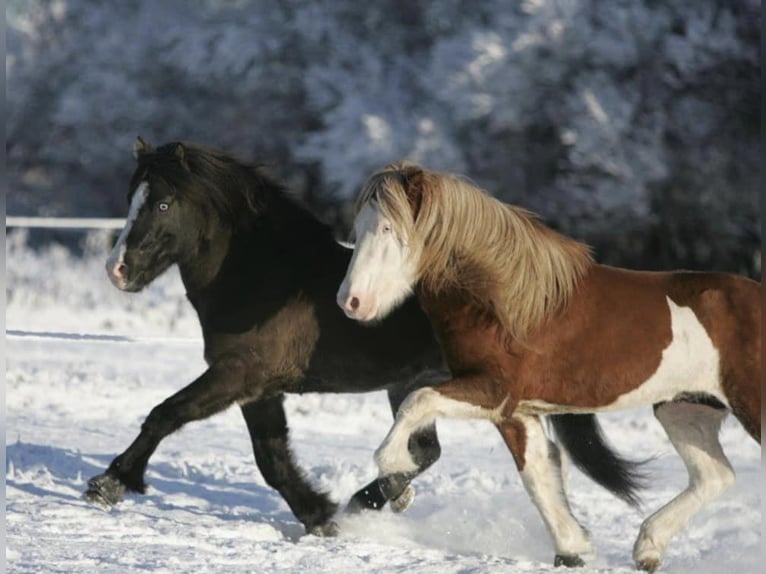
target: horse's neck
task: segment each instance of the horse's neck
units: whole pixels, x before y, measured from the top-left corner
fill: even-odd
[[[186,261],[179,262],[181,277],[187,292],[191,295],[202,291],[217,277],[226,258],[231,248],[232,236],[231,231],[222,228],[217,230],[210,237],[200,241],[197,251]]]
[[[277,277],[290,275],[290,269],[308,269],[314,266],[328,264],[329,250],[336,247],[330,231],[323,224],[306,213],[292,211],[290,207],[274,206],[236,231],[222,229],[201,247],[196,256],[187,263],[180,265],[182,278],[190,298],[203,294],[215,285],[232,285],[257,282],[265,284],[277,281]]]
[[[428,315],[434,329],[438,333],[446,335],[453,331],[461,331],[468,329],[490,327],[494,329],[500,329],[500,324],[495,315],[494,310],[485,303],[480,301],[469,292],[459,287],[446,287],[436,293],[420,285],[416,291],[419,303],[424,312]]]

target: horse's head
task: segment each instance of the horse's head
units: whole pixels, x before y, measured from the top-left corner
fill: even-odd
[[[181,261],[195,251],[200,237],[207,223],[204,211],[182,197],[178,191],[192,179],[185,156],[185,148],[181,143],[169,144],[154,150],[139,137],[134,145],[134,156],[137,161],[137,166],[131,179],[128,197],[129,209],[126,223],[106,263],[107,273],[112,283],[121,290],[134,292],[142,289],[172,265]]]
[[[395,164],[372,176],[366,183],[357,203],[357,214],[354,221],[355,249],[345,277],[337,292],[337,302],[348,317],[362,321],[382,319],[412,293],[413,286],[417,280],[418,264],[417,250],[413,235],[414,223],[417,218],[420,204],[420,190],[423,173],[420,167],[407,164]]]

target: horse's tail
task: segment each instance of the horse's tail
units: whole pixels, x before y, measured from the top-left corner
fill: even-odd
[[[604,436],[596,416],[592,414],[562,414],[549,416],[558,441],[569,454],[576,467],[597,483],[632,506],[639,507],[641,502],[638,491],[646,486],[647,474],[641,467],[650,460],[634,461],[624,458],[615,452]]]

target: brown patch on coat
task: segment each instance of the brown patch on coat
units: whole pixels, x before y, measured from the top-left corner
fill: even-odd
[[[505,443],[512,455],[517,468],[520,472],[524,470],[526,460],[525,459],[526,446],[527,442],[526,430],[522,421],[518,419],[512,419],[497,425],[497,427]]]

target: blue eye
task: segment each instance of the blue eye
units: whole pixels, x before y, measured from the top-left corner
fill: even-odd
[[[163,212],[168,210],[169,208],[169,204],[165,202],[160,202],[158,205],[158,209]]]

